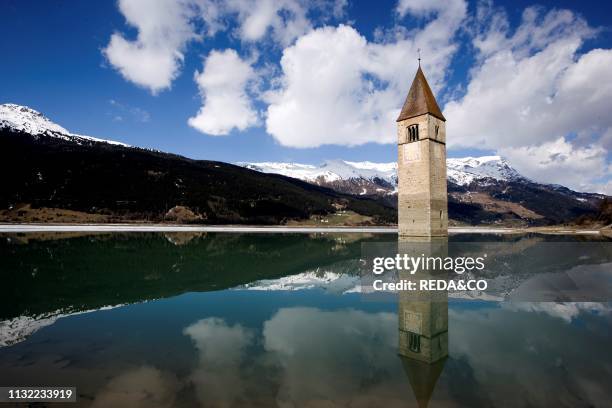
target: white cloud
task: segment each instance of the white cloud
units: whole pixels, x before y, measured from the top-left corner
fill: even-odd
[[[592,179],[604,178],[611,173],[607,161],[607,151],[601,146],[575,146],[562,137],[555,140],[537,145],[501,148],[498,151],[509,160],[520,173],[541,182],[556,183],[581,191],[601,192],[601,186],[593,184]]]
[[[178,74],[183,58],[183,49],[188,41],[197,37],[190,20],[193,16],[194,9],[188,0],[163,0],[152,2],[145,0],[119,0],[119,9],[126,19],[127,23],[139,30],[136,40],[129,40],[119,33],[113,34],[108,45],[103,51],[107,59],[121,74],[125,79],[150,90],[154,94],[170,87],[172,82]]]
[[[346,0],[321,0],[313,2],[296,0],[163,0],[156,1],[142,0],[119,0],[118,5],[128,24],[137,30],[137,37],[133,40],[128,39],[122,34],[117,32],[112,34],[108,45],[103,49],[103,53],[108,61],[125,79],[149,90],[154,94],[169,88],[175,78],[179,75],[184,56],[184,52],[189,41],[214,35],[232,26],[227,22],[231,18],[236,18],[238,37],[244,42],[253,43],[269,37],[282,46],[286,46],[313,27],[308,15],[309,11],[316,9],[324,14],[318,19],[322,21],[327,19],[326,15],[330,14],[335,18],[342,17],[346,4]]]
[[[251,103],[247,90],[248,84],[256,78],[255,73],[250,64],[240,58],[235,50],[228,49],[221,51],[212,51],[206,59],[202,72],[196,72],[195,78],[202,96],[203,104],[196,116],[192,117],[188,120],[189,125],[204,133],[217,136],[228,134],[233,128],[243,130],[258,123],[258,116]]]
[[[529,8],[524,11],[521,23],[512,34],[505,13],[481,7],[475,18],[481,26],[476,30],[474,44],[478,52],[476,65],[472,68],[470,81],[464,96],[446,104],[444,111],[447,121],[449,147],[473,147],[497,150],[528,176],[540,181],[559,183],[581,190],[590,189],[601,190],[607,188],[596,181],[610,175],[606,160],[606,139],[601,137],[612,130],[612,116],[607,113],[612,94],[612,50],[595,49],[580,55],[579,50],[585,40],[595,34],[584,20],[568,10],[554,10],[547,12],[539,8]],[[572,136],[572,143],[568,142],[567,136]]]
[[[119,0],[118,5],[128,24],[136,29],[138,33],[135,40],[126,39],[122,33],[113,33],[103,53],[112,66],[127,80],[148,89],[154,94],[169,88],[174,80],[179,74],[186,46],[190,40],[202,39],[204,35],[211,36],[218,32],[227,28],[226,19],[231,16],[237,16],[239,36],[243,41],[252,42],[263,39],[269,31],[272,38],[283,46],[287,45],[312,27],[307,15],[310,8],[332,5],[335,14],[341,12],[343,1],[316,3],[301,2],[296,0],[231,0],[227,1],[205,0],[162,0],[153,2],[146,0]]]
[[[396,7],[396,12],[399,17],[403,17],[409,14],[416,16],[423,16],[436,11],[442,10],[446,7],[449,6],[449,2],[446,0],[398,0]]]
[[[306,15],[307,11],[306,5],[296,0],[229,0],[227,3],[228,11],[237,13],[240,26],[239,33],[241,39],[245,41],[257,41],[261,39],[271,30],[272,36],[277,42],[283,45],[288,45],[296,38],[306,32],[311,28],[311,24]]]
[[[485,2],[480,3],[469,25],[463,25],[468,11],[464,0],[399,0],[395,10],[397,23],[393,28],[376,30],[375,41],[369,41],[354,28],[346,25],[314,27],[345,14],[346,0],[308,2],[300,0],[165,0],[151,4],[143,0],[119,0],[119,7],[129,24],[138,30],[137,39],[129,40],[119,33],[114,33],[104,53],[109,61],[127,79],[156,93],[169,87],[179,73],[185,47],[189,41],[230,29],[256,56],[258,47],[273,43],[284,47],[279,70],[267,59],[256,70],[233,50],[213,51],[205,61],[203,70],[194,75],[203,99],[202,109],[188,121],[192,127],[211,135],[226,135],[234,129],[243,130],[260,123],[252,98],[254,94],[267,105],[265,120],[266,130],[283,146],[303,148],[329,144],[353,146],[370,142],[395,143],[395,119],[412,79],[417,48],[423,49],[423,66],[430,83],[439,96],[452,58],[459,47],[454,35],[463,27],[471,34],[476,56],[464,94],[446,104],[444,111],[448,120],[449,148],[472,147],[495,150],[505,155],[527,176],[543,182],[560,182],[576,189],[610,190],[610,175],[605,155],[612,144],[612,116],[607,113],[612,93],[612,49],[597,49],[580,54],[582,43],[597,33],[582,18],[567,10],[546,10],[537,7],[527,8],[518,27],[512,29],[505,13]],[[270,79],[266,92],[253,92],[255,84],[262,85],[261,75]],[[419,28],[409,29],[402,25],[406,19],[417,19]],[[554,149],[555,160],[548,160],[546,149]],[[535,162],[524,161],[530,156]]]
[[[424,62],[424,68],[434,89],[440,86],[451,57],[457,47],[451,40],[465,16],[466,9],[464,1],[458,0],[431,6],[428,10],[436,16],[419,32],[402,33],[398,30],[400,37],[394,41],[379,43],[369,42],[353,28],[345,25],[315,29],[299,38],[294,45],[285,49],[281,61],[282,76],[279,80],[280,86],[266,94],[268,105],[266,128],[282,145],[296,147],[315,147],[325,144],[332,144],[352,146],[369,142],[390,143],[395,141],[395,120],[416,69],[416,48],[427,48],[427,57]]]
[[[300,36],[312,29],[312,22],[307,15],[312,9],[322,13],[320,20],[325,20],[330,17],[339,18],[343,16],[347,4],[347,0],[323,0],[315,1],[293,0],[229,0],[224,3],[227,14],[237,14],[239,27],[238,32],[240,39],[247,42],[258,41],[265,38],[268,33],[274,41],[283,46],[287,46]]]

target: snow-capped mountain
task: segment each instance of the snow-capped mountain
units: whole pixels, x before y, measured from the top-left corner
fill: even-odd
[[[29,107],[8,103],[5,104],[0,104],[0,129],[9,129],[13,131],[26,133],[36,137],[44,136],[57,138],[74,142],[78,144],[97,142],[123,146],[130,146],[120,142],[71,133],[66,129],[59,125],[53,122],[41,113]]]
[[[98,311],[109,310],[123,306],[126,304],[119,304],[104,306],[99,308],[77,311],[79,310],[59,310],[39,315],[30,316],[26,315],[16,317],[8,320],[0,321],[0,348],[10,346],[25,340],[39,330],[43,328],[54,324],[59,319],[66,317],[89,313]]]
[[[530,225],[565,222],[595,211],[599,208],[603,195],[576,192],[564,187],[537,183],[523,176],[505,159],[499,156],[483,156],[479,157],[451,158],[447,159],[447,178],[449,182],[449,214],[453,222],[474,224],[483,223],[491,223],[513,225]],[[332,189],[341,193],[369,196],[380,199],[392,206],[397,206],[397,165],[394,161],[389,163],[359,162],[332,160],[317,166],[308,164],[273,162],[249,163],[238,163],[238,165],[260,172],[280,174]]]
[[[327,182],[331,182],[353,178],[363,178],[368,179],[379,178],[387,181],[391,183],[395,183],[397,163],[354,162],[339,160],[329,160],[318,166],[306,164],[275,162],[245,163],[238,163],[238,165],[254,170],[267,173],[273,173],[280,174],[310,182],[322,181]]]
[[[72,133],[35,110],[14,104],[0,105],[0,180],[0,222],[105,222],[125,220],[168,222],[195,222],[223,224],[281,224],[333,213],[342,207],[361,216],[358,222],[393,223],[394,212],[390,205],[372,200],[366,203],[356,197],[338,197],[337,193],[324,189],[313,189],[298,180],[275,175],[258,173],[227,163],[205,160],[194,160],[174,154]]]
[[[329,160],[317,166],[306,164],[274,162],[246,163],[236,163],[239,165],[254,170],[266,173],[274,173],[300,179],[318,185],[330,187],[340,191],[355,194],[387,194],[395,191],[397,184],[397,163],[354,162],[341,160]]]
[[[508,162],[505,158],[498,156],[484,156],[480,157],[451,158],[447,159],[447,177],[449,181],[462,186],[467,186],[474,182],[480,182],[489,179],[500,181],[516,181],[527,180],[524,176],[520,175]]]
[[[275,162],[245,163],[238,163],[238,165],[261,172],[280,174],[320,185],[332,187],[349,193],[368,194],[392,194],[397,192],[397,163],[356,162],[340,160],[329,160],[318,166],[306,164]],[[461,186],[468,186],[472,183],[484,183],[492,181],[518,181],[527,179],[519,174],[505,159],[499,156],[484,156],[480,157],[453,158],[447,159],[447,176],[449,181]],[[342,189],[341,183],[348,184]]]
[[[2,104],[0,108],[0,151],[3,155],[1,174],[7,175],[0,199],[7,213],[0,212],[0,216],[9,221],[64,219],[73,215],[44,210],[40,207],[67,209],[85,214],[78,215],[97,222],[99,215],[117,217],[142,217],[167,220],[169,198],[174,206],[198,208],[200,218],[212,223],[279,223],[312,215],[332,212],[340,206],[361,215],[374,216],[377,223],[391,223],[395,220],[397,201],[397,166],[395,162],[383,163],[331,160],[319,165],[271,162],[238,164],[254,171],[249,171],[218,162],[196,161],[171,154],[126,145],[122,143],[72,133],[31,108],[12,104]],[[563,187],[536,183],[522,176],[504,159],[498,156],[448,158],[449,219],[453,222],[464,224],[545,225],[571,222],[588,217],[601,221],[600,209],[604,195],[579,193]],[[300,179],[335,191],[306,188],[294,179]],[[235,189],[236,179],[248,188]],[[256,173],[277,173],[291,178],[260,174]],[[23,211],[26,207],[32,210],[29,216]],[[17,204],[21,210],[12,211]]]

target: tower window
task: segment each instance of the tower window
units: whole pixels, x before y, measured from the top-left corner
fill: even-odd
[[[408,126],[407,131],[408,135],[408,142],[412,142],[420,140],[419,139],[418,124],[416,124]]]
[[[439,125],[435,125],[435,136],[437,139],[439,132]]]
[[[409,350],[416,353],[420,353],[420,335],[415,333],[409,332]]]

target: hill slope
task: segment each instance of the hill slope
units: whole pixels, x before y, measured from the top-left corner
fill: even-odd
[[[447,171],[449,198],[449,217],[454,223],[469,224],[501,224],[518,226],[555,224],[573,222],[578,219],[594,215],[598,210],[605,196],[598,194],[576,192],[561,186],[537,183],[523,176],[503,158],[499,156],[455,158],[447,159]],[[276,173],[298,178],[316,185],[330,187],[337,191],[361,196],[380,197],[386,200],[391,206],[397,206],[397,165],[394,161],[389,163],[355,162],[335,160],[325,162],[318,166],[295,163],[269,162],[257,163],[237,163],[241,166],[266,173]]]
[[[395,221],[394,209],[375,200],[351,196],[298,180],[278,175],[264,174],[226,163],[191,159],[171,154],[132,147],[121,143],[72,134],[34,110],[16,105],[0,105],[0,207],[7,214],[26,204],[34,208],[49,208],[70,210],[105,216],[110,220],[140,220],[161,221],[167,218],[169,210],[177,207],[190,213],[188,219],[194,222],[223,223],[275,224],[333,213],[340,209],[346,209],[372,218],[372,222],[387,223]],[[47,221],[43,218],[29,221]]]

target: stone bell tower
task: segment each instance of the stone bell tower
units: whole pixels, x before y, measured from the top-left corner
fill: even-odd
[[[398,225],[400,236],[431,237],[448,235],[448,218],[446,172],[446,148],[445,119],[430,88],[419,63],[419,67],[397,121],[398,143]]]

